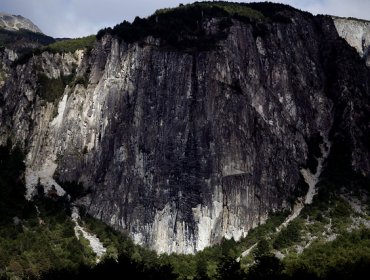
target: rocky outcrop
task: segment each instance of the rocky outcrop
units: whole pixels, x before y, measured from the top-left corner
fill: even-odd
[[[12,15],[4,13],[0,13],[0,28],[3,28],[7,30],[13,31],[17,31],[22,29],[37,33],[42,33],[42,31],[31,21],[30,20],[19,15]]]
[[[333,19],[337,30],[339,35],[347,41],[350,46],[354,47],[361,57],[366,61],[366,65],[370,68],[370,21],[361,20],[349,18],[334,17]]]
[[[300,169],[309,167],[315,175],[319,156],[315,154],[325,138],[332,143],[332,151],[344,151],[338,156],[355,171],[369,177],[369,90],[367,86],[370,76],[368,70],[356,52],[338,36],[332,19],[328,17],[316,17],[295,11],[285,13],[285,20],[249,22],[233,19],[227,30],[227,36],[209,50],[171,48],[150,36],[142,42],[127,43],[109,35],[102,36],[90,53],[60,54],[44,53],[29,60],[27,64],[16,66],[1,90],[0,129],[2,143],[10,136],[27,150],[27,184],[29,198],[35,191],[35,186],[40,182],[48,191],[63,194],[63,181],[80,181],[92,192],[80,201],[91,214],[120,230],[128,232],[136,243],[149,246],[159,252],[192,253],[220,241],[222,237],[239,239],[247,234],[248,230],[265,220],[269,212],[291,207],[295,197],[303,193],[306,187]],[[40,74],[50,79],[61,79],[70,75],[75,77],[54,100],[46,101],[40,93]],[[205,19],[204,27],[210,34],[220,29],[219,19]],[[77,82],[88,78],[87,86]]]

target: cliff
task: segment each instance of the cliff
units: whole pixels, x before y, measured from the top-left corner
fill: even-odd
[[[129,233],[136,243],[149,246],[159,252],[193,253],[219,241],[224,237],[238,239],[247,234],[248,230],[263,222],[270,212],[291,208],[296,197],[304,194],[308,187],[303,178],[304,170],[316,173],[321,144],[332,143],[328,161],[331,166],[369,178],[369,96],[369,71],[361,57],[338,34],[336,26],[330,17],[314,16],[280,5],[273,5],[271,10],[262,5],[250,6],[259,16],[226,15],[220,12],[217,16],[207,15],[207,9],[200,8],[192,33],[181,33],[175,40],[155,32],[128,39],[120,27],[100,33],[91,51],[79,50],[74,53],[59,53],[45,52],[19,64],[7,49],[2,53],[4,78],[0,96],[0,142],[4,143],[9,136],[27,152],[26,172],[27,198],[34,196],[38,183],[44,186],[46,192],[64,195],[63,182],[79,181],[91,192],[79,201],[89,213],[118,229]],[[162,16],[171,18],[172,11],[152,16],[148,21],[161,30]],[[137,19],[134,24],[122,27],[148,26]]]

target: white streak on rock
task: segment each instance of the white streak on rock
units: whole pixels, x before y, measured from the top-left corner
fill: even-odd
[[[257,246],[258,242],[254,244],[253,245],[243,252],[242,253],[240,257],[238,257],[236,261],[239,262],[241,258],[241,257],[245,257],[249,255],[253,249]]]
[[[311,204],[313,200],[314,195],[317,193],[316,186],[319,181],[320,176],[322,172],[323,166],[324,163],[329,154],[331,145],[326,136],[322,138],[324,139],[324,143],[320,144],[320,149],[323,157],[317,158],[318,163],[315,174],[311,172],[309,168],[301,169],[301,173],[303,176],[306,183],[308,184],[309,188],[304,198],[300,197],[296,201],[292,212],[283,223],[276,229],[278,232],[285,227],[298,216],[304,207],[305,204]]]
[[[63,196],[65,193],[64,189],[53,179],[53,175],[57,167],[57,165],[52,158],[47,158],[44,162],[40,169],[36,170],[29,168],[26,169],[25,180],[26,178],[26,199],[31,200],[36,191],[36,186],[40,183],[44,188],[44,193],[49,194],[54,193],[59,196]]]
[[[53,120],[51,123],[51,126],[58,127],[56,128],[60,127],[61,124],[63,120],[63,117],[66,106],[68,95],[69,94],[65,94],[62,99],[58,106],[58,114]]]
[[[320,149],[323,157],[317,158],[318,163],[315,174],[310,173],[312,172],[308,168],[306,169],[301,169],[301,172],[304,178],[306,183],[309,185],[309,189],[305,197],[304,203],[307,204],[311,204],[314,196],[316,194],[317,190],[316,191],[316,186],[319,181],[320,176],[322,172],[324,162],[328,156],[330,151],[331,143],[324,136],[324,143],[320,145]]]
[[[104,246],[96,236],[96,235],[91,234],[85,230],[81,225],[80,227],[78,220],[80,219],[79,212],[77,207],[73,207],[71,216],[72,220],[75,224],[74,230],[75,232],[76,238],[79,240],[81,233],[83,237],[89,241],[90,246],[93,251],[97,256],[97,258],[96,262],[98,263],[106,252],[106,248]]]
[[[316,187],[323,169],[323,165],[329,154],[330,150],[331,144],[327,138],[328,137],[323,137],[324,143],[320,144],[321,153],[323,157],[317,158],[318,163],[317,168],[315,174],[312,174],[309,169],[300,169],[305,181],[309,186],[309,188],[304,198],[300,197],[298,198],[293,207],[293,211],[280,226],[276,228],[276,231],[279,232],[284,228],[288,226],[289,223],[299,216],[305,204],[311,204],[314,196],[317,192]],[[241,255],[236,261],[240,261],[240,258],[243,257],[248,256],[253,249],[259,243],[255,243],[245,251]]]
[[[196,249],[198,251],[202,250],[213,243],[211,242],[212,236],[212,231],[215,227],[217,221],[218,221],[222,214],[223,207],[221,202],[217,201],[213,201],[213,208],[209,210],[207,206],[202,206],[199,204],[193,211],[194,218],[197,223],[198,229],[198,235]]]

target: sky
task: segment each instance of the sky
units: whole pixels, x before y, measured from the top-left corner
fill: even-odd
[[[24,16],[29,19],[34,23],[47,35],[58,38],[67,37],[74,38],[98,33],[96,32],[105,27],[111,27],[125,20],[132,21],[136,16],[145,17],[151,15],[155,10],[160,8],[175,7],[182,3],[190,3],[196,1],[180,0],[136,0],[132,1],[124,0],[0,0],[0,12]],[[346,17],[353,17],[370,20],[370,0],[270,0],[270,2],[278,2],[288,4],[299,9],[316,14],[327,14]],[[239,2],[256,2],[260,0],[249,1],[245,0],[239,0]]]

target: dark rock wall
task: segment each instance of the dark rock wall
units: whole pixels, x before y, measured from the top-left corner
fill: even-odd
[[[91,214],[121,230],[128,231],[137,243],[148,245],[160,252],[190,253],[217,242],[223,237],[239,239],[250,229],[266,219],[269,212],[289,207],[294,199],[304,191],[300,170],[309,164],[317,138],[334,142],[333,151],[346,151],[337,157],[357,172],[369,176],[369,72],[354,50],[338,36],[332,19],[291,12],[289,22],[270,22],[246,23],[234,20],[227,37],[210,50],[179,50],[162,46],[159,40],[149,37],[144,44],[127,44],[107,35],[98,42],[90,54],[79,60],[78,54],[71,55],[64,69],[77,65],[77,74],[90,77],[87,89],[81,85],[68,87],[58,102],[44,104],[36,95],[36,85],[31,83],[29,94],[34,96],[33,103],[21,102],[13,96],[21,86],[8,81],[1,90],[3,102],[12,102],[18,110],[0,110],[2,135],[12,134],[28,147],[28,186],[31,194],[37,177],[51,184],[53,176],[60,181],[81,181],[93,192],[81,201]],[[60,64],[51,63],[40,69],[57,77]],[[20,118],[29,120],[30,130],[15,130]],[[209,30],[218,30],[217,20],[208,22]],[[33,67],[41,58],[35,57],[24,67]],[[23,70],[18,68],[14,72],[14,78]],[[28,118],[32,114],[41,117]]]

